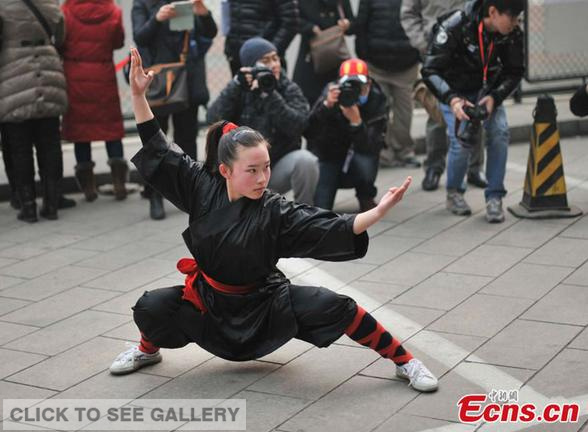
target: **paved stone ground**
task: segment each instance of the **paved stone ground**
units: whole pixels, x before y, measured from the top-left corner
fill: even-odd
[[[401,204],[371,231],[370,249],[365,259],[344,263],[323,263],[311,260],[284,260],[280,265],[295,282],[319,284],[352,296],[377,317],[440,377],[440,390],[433,394],[419,394],[394,377],[393,363],[343,337],[329,349],[319,349],[295,340],[259,361],[233,363],[215,358],[195,345],[181,350],[164,350],[164,362],[126,377],[111,377],[106,370],[114,357],[125,348],[125,342],[138,340],[129,308],[145,290],[181,282],[174,263],[187,253],[180,236],[187,218],[168,204],[168,218],[158,222],[148,219],[147,202],[134,195],[120,204],[105,196],[90,204],[78,199],[78,208],[60,212],[60,220],[29,225],[18,222],[7,203],[0,203],[0,398],[119,398],[136,399],[165,398],[246,398],[249,432],[337,431],[408,432],[435,431],[588,431],[588,217],[542,221],[518,220],[508,214],[505,224],[489,225],[483,219],[483,194],[477,188],[466,193],[475,213],[469,218],[452,217],[444,208],[444,191],[424,192],[420,189],[422,170],[389,169],[380,171],[378,182],[381,191],[412,174],[415,183]],[[467,393],[487,393],[494,389],[520,389],[519,401],[544,405],[550,400],[580,401],[582,412],[580,423],[547,425],[458,425],[456,402]],[[588,212],[588,138],[563,139],[562,146],[570,202]],[[507,173],[508,205],[521,199],[528,145],[511,146]],[[351,190],[338,194],[337,210],[356,211],[356,203]]]

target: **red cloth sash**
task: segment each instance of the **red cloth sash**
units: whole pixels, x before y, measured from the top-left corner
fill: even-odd
[[[177,269],[182,273],[186,275],[182,298],[190,302],[204,314],[207,310],[198,292],[194,287],[194,284],[198,276],[201,275],[211,287],[221,292],[229,294],[244,294],[249,292],[254,288],[254,284],[242,285],[230,285],[219,282],[211,278],[202,271],[195,260],[191,258],[181,258],[177,264]]]

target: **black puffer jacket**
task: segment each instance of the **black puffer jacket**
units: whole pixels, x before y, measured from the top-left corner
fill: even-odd
[[[133,0],[132,17],[133,37],[142,58],[144,66],[149,66],[160,63],[178,62],[183,48],[184,32],[178,31],[171,31],[169,27],[169,21],[159,22],[154,18],[161,6],[172,2],[172,0]],[[204,56],[208,47],[217,33],[217,26],[210,13],[206,16],[194,16],[194,28],[190,36],[190,47],[187,60],[188,79],[190,84],[192,103],[196,105],[206,105],[209,98],[208,90],[206,84],[206,77]]]
[[[410,42],[404,31],[400,21],[401,0],[361,0],[356,20],[352,30],[356,35],[356,52],[360,58],[378,67],[391,72],[397,72],[405,70],[419,62],[419,52],[411,46]]]
[[[465,10],[453,12],[440,18],[433,31],[431,42],[424,60],[422,75],[427,85],[439,100],[448,105],[452,97],[459,97],[478,92],[483,86],[483,67],[478,38],[478,27],[482,17],[482,0],[475,0],[466,4]],[[484,32],[484,47],[486,53],[493,38],[495,46],[493,54],[489,64],[488,77],[489,90],[485,93],[492,95],[497,106],[518,86],[524,73],[523,38],[522,31],[517,28],[507,36]]]
[[[208,109],[207,121],[211,123],[221,120],[231,121],[241,126],[248,126],[262,133],[271,145],[270,152],[271,163],[275,165],[281,157],[290,152],[299,149],[301,145],[301,137],[306,127],[309,110],[309,106],[299,86],[282,74],[276,89],[269,95],[262,94],[258,91],[246,91],[234,78],[225,88]]]
[[[362,124],[357,127],[352,127],[347,119],[342,113],[340,108],[337,104],[332,108],[327,108],[324,104],[329,84],[325,88],[322,95],[314,105],[310,115],[308,128],[305,134],[308,141],[309,149],[318,156],[320,160],[330,160],[343,161],[350,146],[353,145],[354,151],[366,154],[377,155],[384,146],[389,110],[387,99],[379,85],[373,79],[367,102],[359,107],[362,120]]]
[[[272,42],[278,50],[278,54],[282,57],[298,30],[299,22],[298,0],[231,0],[230,4],[230,29],[225,42],[225,54],[230,58],[239,58],[239,50],[245,41],[253,37],[260,36]]]

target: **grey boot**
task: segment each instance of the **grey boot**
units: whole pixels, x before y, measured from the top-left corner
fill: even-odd
[[[122,158],[111,158],[108,162],[111,169],[111,173],[112,179],[114,196],[116,200],[122,200],[126,199],[127,195],[127,191],[125,186],[128,176],[128,168],[127,161]]]
[[[87,201],[92,202],[98,198],[97,191],[95,179],[93,169],[96,164],[92,161],[88,162],[82,162],[78,163],[75,167],[75,177],[78,185],[80,189],[83,193]]]

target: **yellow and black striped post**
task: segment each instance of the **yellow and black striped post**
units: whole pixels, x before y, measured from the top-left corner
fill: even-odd
[[[560,138],[556,120],[557,113],[553,98],[548,95],[543,95],[538,98],[534,113],[534,122],[531,137],[531,143],[525,179],[523,199],[519,205],[508,208],[511,213],[518,217],[539,219],[546,218],[554,218],[575,217],[581,215],[582,211],[575,207],[568,205],[566,186],[563,167],[563,161],[560,148]]]

